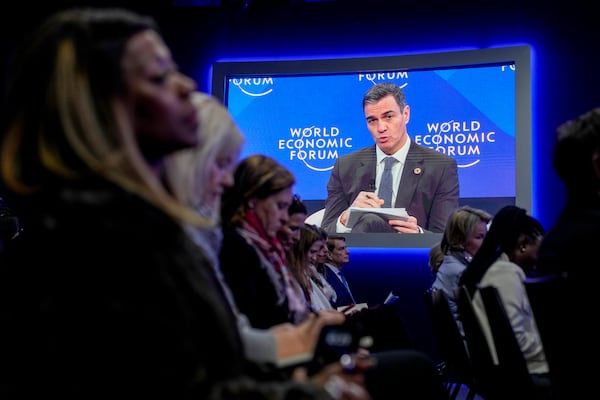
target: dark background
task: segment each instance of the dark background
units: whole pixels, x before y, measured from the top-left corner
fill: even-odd
[[[200,90],[210,92],[210,72],[213,61],[255,59],[350,57],[405,54],[492,47],[505,45],[526,44],[532,46],[532,104],[533,126],[532,151],[533,204],[531,212],[548,228],[555,220],[564,202],[564,190],[551,168],[551,154],[554,130],[557,125],[600,104],[599,80],[600,64],[600,18],[582,1],[571,1],[558,4],[529,5],[524,1],[505,0],[486,6],[486,2],[373,0],[287,1],[246,0],[213,2],[218,5],[201,7],[175,6],[171,0],[117,1],[76,2],[48,1],[43,3],[15,2],[3,5],[0,15],[1,93],[4,94],[7,69],[12,51],[29,31],[45,16],[54,11],[72,5],[124,6],[154,16],[182,71],[197,79]],[[422,294],[432,281],[427,264],[427,249],[395,249],[351,248],[351,263],[346,268],[350,283],[360,300],[374,304],[382,301],[391,289],[400,297],[397,307],[419,347],[435,355]]]

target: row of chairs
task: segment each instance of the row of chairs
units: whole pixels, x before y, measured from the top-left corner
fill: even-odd
[[[435,338],[440,356],[444,363],[444,374],[450,398],[455,400],[462,386],[468,387],[467,400],[471,400],[478,396],[486,400],[507,399],[537,399],[537,392],[503,304],[496,288],[490,286],[479,288],[490,326],[499,362],[494,364],[484,333],[472,304],[470,295],[465,287],[459,287],[457,295],[457,304],[465,337],[461,334],[450,308],[447,297],[442,290],[430,289],[425,292],[425,298],[431,319]]]

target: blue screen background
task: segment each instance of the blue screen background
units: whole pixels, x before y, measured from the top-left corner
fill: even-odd
[[[258,153],[271,155],[291,170],[297,177],[295,191],[306,200],[325,200],[327,193],[326,187],[330,172],[337,157],[373,144],[362,110],[362,97],[371,86],[378,82],[391,81],[403,87],[412,113],[407,129],[413,141],[453,156],[459,163],[460,198],[514,198],[516,190],[515,121],[515,76],[514,65],[477,66],[432,70],[392,71],[381,73],[271,76],[247,78],[230,78],[227,91],[227,106],[247,138],[242,156]]]

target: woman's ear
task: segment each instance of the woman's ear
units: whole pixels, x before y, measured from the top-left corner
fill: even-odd
[[[527,252],[527,248],[528,242],[525,236],[524,235],[520,235],[520,236],[516,243],[514,248],[511,250],[511,254],[509,254],[509,258],[514,262],[517,261],[517,264],[519,264],[518,260]]]

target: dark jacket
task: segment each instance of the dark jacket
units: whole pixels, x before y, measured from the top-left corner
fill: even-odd
[[[349,290],[344,284],[333,269],[327,265],[325,265],[326,271],[325,277],[328,283],[332,286],[335,291],[337,296],[335,301],[332,305],[336,308],[354,303],[352,296]]]
[[[252,392],[260,399],[284,399],[292,384],[280,381],[258,382],[263,376],[245,362],[235,320],[217,285],[210,265],[177,223],[143,200],[110,184],[98,182],[92,186],[59,188],[32,199],[31,208],[23,220],[23,232],[0,258],[0,398],[57,398],[97,399],[117,398],[212,399],[229,398],[224,393]],[[313,386],[296,387],[307,399],[328,398],[325,394],[316,394]],[[253,378],[246,377],[251,370]]]
[[[259,255],[259,251],[237,232],[236,228],[226,228],[224,232],[223,244],[220,254],[220,267],[226,281],[231,290],[240,311],[247,316],[252,326],[256,328],[267,329],[275,325],[295,322],[289,308],[285,292],[278,293],[273,283],[266,266]]]
[[[394,206],[406,209],[407,213],[417,218],[418,224],[425,230],[442,233],[450,213],[459,206],[459,185],[456,159],[411,141]],[[341,157],[336,160],[327,185],[328,195],[326,201],[322,227],[329,232],[335,232],[337,219],[341,213],[349,207],[361,191],[374,191],[376,179],[376,146],[372,145]]]

